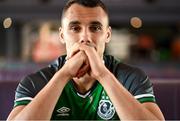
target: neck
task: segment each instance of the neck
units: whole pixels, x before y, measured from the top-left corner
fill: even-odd
[[[91,77],[87,74],[84,74],[86,75],[80,78],[73,78],[74,82],[74,85],[76,89],[79,93],[84,94],[91,89],[96,80]]]

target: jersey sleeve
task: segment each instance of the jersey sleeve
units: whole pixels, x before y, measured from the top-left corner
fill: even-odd
[[[120,63],[114,71],[115,74],[117,78],[120,82],[134,97],[136,99],[141,103],[148,102],[155,102],[155,97],[153,91],[153,86],[149,78],[148,77],[141,69],[124,64]]]
[[[15,92],[14,108],[15,107],[19,105],[26,105],[33,100],[33,99],[37,94],[50,80],[57,71],[64,65],[65,61],[65,55],[63,55],[56,60],[51,63],[48,67],[43,68],[35,73],[29,75],[22,79],[19,84]]]
[[[140,103],[149,102],[156,102],[155,100],[155,96],[153,90],[153,85],[150,80],[148,76],[141,70],[137,68],[134,68],[133,75],[132,73],[130,79],[132,82],[132,86],[130,87],[130,91],[133,95],[135,99],[137,99]]]
[[[21,80],[16,90],[15,95],[14,107],[18,106],[19,105],[27,105],[30,101],[34,100],[33,99],[37,94],[50,80],[53,76],[56,71],[56,68],[54,68],[51,66],[52,67],[47,67],[42,69],[37,72],[27,76]]]
[[[18,85],[17,90],[16,88],[15,94],[14,107],[18,106],[19,105],[26,105],[31,101],[32,101],[35,95],[35,88],[33,83],[30,77],[28,76],[24,78],[23,78]]]
[[[127,79],[127,83],[129,79],[129,84],[127,84],[127,86],[129,90],[136,100],[137,99],[140,103],[149,102],[155,102],[155,98],[153,90],[153,86],[149,78],[141,69],[137,68],[132,68],[132,70],[131,70]]]
[[[112,56],[107,55],[105,56],[104,57],[106,67],[110,70],[119,81],[134,97],[136,99],[141,103],[148,102],[155,102],[155,97],[153,91],[153,86],[150,80],[146,74],[140,69],[136,67],[130,66],[132,65],[125,64],[120,61],[116,59]]]

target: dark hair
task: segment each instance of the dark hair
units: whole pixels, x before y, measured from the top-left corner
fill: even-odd
[[[71,8],[71,5],[76,3],[83,6],[92,8],[95,7],[101,7],[107,15],[108,17],[108,11],[104,3],[100,0],[69,0],[64,7],[62,13],[61,20],[62,22],[62,19],[65,13],[68,9],[70,6]],[[109,20],[109,17],[108,18]]]

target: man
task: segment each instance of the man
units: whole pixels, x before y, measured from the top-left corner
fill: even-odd
[[[109,42],[111,38],[111,28],[109,27],[107,10],[103,3],[99,0],[70,0],[66,5],[63,10],[59,35],[62,42],[66,44],[67,56],[60,57],[52,64],[48,67],[42,69],[36,73],[29,75],[22,80],[18,86],[16,92],[16,96],[14,108],[10,114],[7,120],[48,120],[71,119],[78,120],[82,119],[91,120],[110,120],[108,119],[116,120],[120,119],[133,120],[145,119],[152,120],[164,120],[164,117],[155,102],[155,98],[153,94],[152,85],[146,75],[139,69],[124,64],[117,61],[111,56],[103,55],[105,44]]]

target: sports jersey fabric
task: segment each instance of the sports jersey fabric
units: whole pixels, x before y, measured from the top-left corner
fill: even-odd
[[[69,119],[78,120],[82,119],[89,120],[97,120],[95,119],[102,120],[118,120],[120,117],[117,116],[115,109],[110,99],[101,84],[97,80],[93,86],[87,93],[83,94],[78,93],[74,86],[73,80],[70,80],[65,86],[61,95],[58,100],[53,112],[51,119],[54,120],[64,119],[71,120]],[[155,102],[155,97],[153,93],[153,89],[152,84],[149,79],[143,71],[137,68],[123,63],[117,60],[112,56],[108,55],[104,55],[104,63],[106,67],[110,70],[119,81],[134,97],[136,99],[141,103],[148,102]],[[14,105],[14,107],[21,105],[26,105],[31,102],[36,95],[50,80],[57,71],[64,65],[66,55],[60,57],[48,66],[34,73],[27,76],[21,80],[16,90]],[[119,97],[120,101],[124,97]]]

